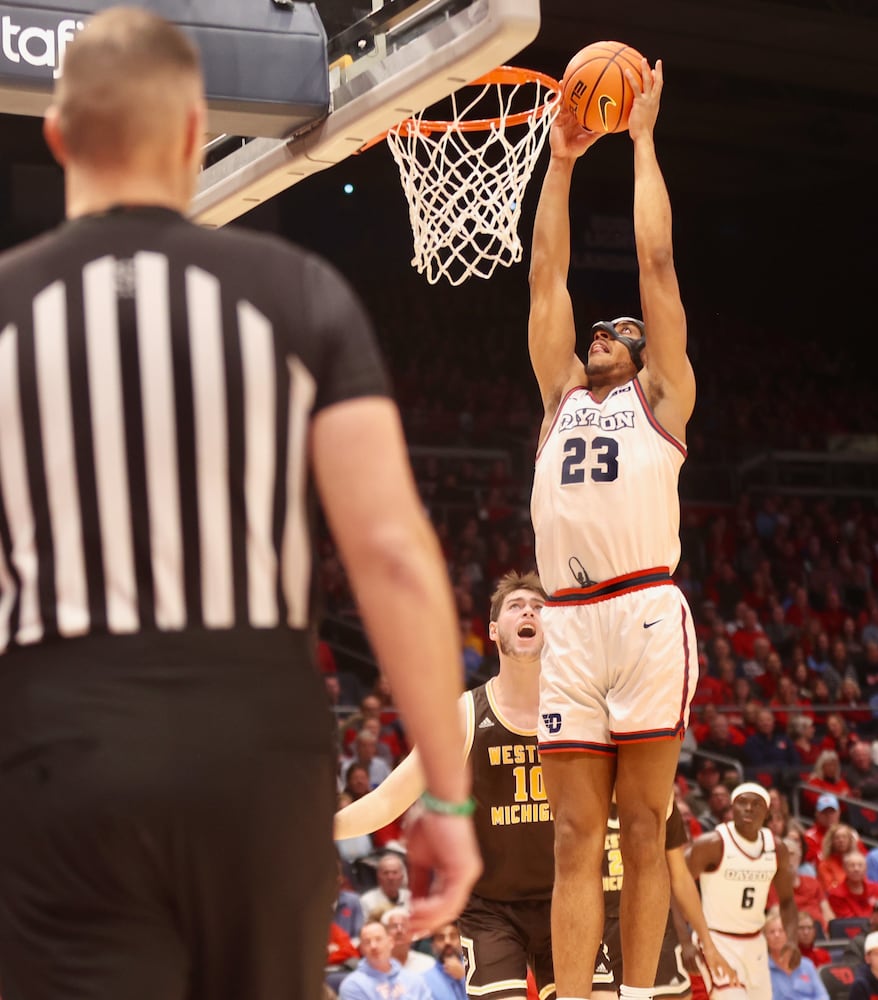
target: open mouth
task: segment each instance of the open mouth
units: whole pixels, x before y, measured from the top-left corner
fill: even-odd
[[[526,638],[533,638],[536,634],[536,629],[531,623],[525,623],[519,628],[517,633],[519,637]]]

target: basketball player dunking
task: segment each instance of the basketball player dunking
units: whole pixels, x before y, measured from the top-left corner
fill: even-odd
[[[732,821],[719,824],[716,829],[697,837],[687,851],[687,862],[693,876],[699,879],[704,915],[717,947],[738,975],[740,992],[724,982],[711,982],[705,977],[712,998],[720,996],[725,1000],[771,1000],[772,990],[766,942],[762,932],[769,889],[773,885],[778,895],[790,953],[790,969],[798,966],[801,956],[797,947],[797,912],[793,892],[793,877],[785,844],[763,826],[771,801],[763,786],[749,782],[739,785],[732,793]]]
[[[599,136],[582,131],[568,111],[560,112],[550,132],[551,155],[535,220],[530,278],[529,348],[544,407],[531,507],[540,577],[549,594],[543,616],[545,639],[542,668],[539,742],[547,792],[555,819],[556,876],[552,912],[553,952],[559,998],[583,998],[591,995],[593,964],[603,922],[601,871],[604,831],[614,784],[620,817],[625,874],[620,916],[624,975],[619,994],[628,1000],[651,997],[669,902],[669,879],[664,850],[665,815],[697,674],[695,638],[689,608],[670,578],[680,556],[678,477],[685,455],[685,429],[696,399],[694,375],[686,353],[686,323],[673,262],[670,203],[652,141],[662,87],[662,65],[642,62],[643,86],[628,72],[635,95],[629,121],[634,157],[634,226],[644,322],[629,318],[597,323],[585,362],[577,354],[573,307],[566,283],[570,257],[569,201],[574,164]]]

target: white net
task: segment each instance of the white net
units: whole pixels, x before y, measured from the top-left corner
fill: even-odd
[[[452,109],[447,122],[426,121],[423,113],[393,128],[386,139],[399,169],[414,238],[413,266],[433,285],[443,276],[454,286],[473,275],[489,279],[499,263],[507,267],[522,259],[523,249],[517,232],[526,187],[559,106],[556,82],[543,75],[505,68],[485,77],[449,98]],[[464,104],[460,96],[468,91],[473,95]],[[485,110],[485,117],[474,117]]]

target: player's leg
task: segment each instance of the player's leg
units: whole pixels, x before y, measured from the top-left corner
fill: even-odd
[[[522,925],[528,929],[528,964],[532,970],[539,1000],[556,1000],[556,989],[551,941],[551,900],[530,902],[521,905]]]
[[[526,935],[515,912],[517,904],[503,903],[471,897],[458,921],[466,973],[466,987],[468,995],[483,1000],[527,1000],[527,946]],[[535,969],[538,985],[540,980]]]
[[[615,755],[568,752],[544,753],[541,758],[545,785],[555,822],[555,881],[552,905],[552,937],[557,993],[559,997],[589,997],[591,992],[595,958],[603,933],[603,889],[601,877],[605,830],[615,771]]]
[[[670,739],[650,742],[619,744],[618,753],[616,795],[620,824],[624,877],[620,908],[624,985],[640,988],[653,988],[670,902],[669,878],[665,853],[665,823],[680,747],[679,740]]]
[[[614,666],[614,684],[608,695],[610,732],[618,747],[616,785],[624,874],[620,913],[623,962],[623,997],[627,987],[652,991],[669,907],[669,878],[664,848],[667,811],[679,757],[680,742],[688,717],[688,708],[698,675],[694,629],[685,599],[676,587],[647,588],[624,597],[616,613],[616,627],[610,634],[608,659]]]
[[[605,916],[602,942],[596,957],[595,962],[591,1000],[618,1000],[618,991],[622,981],[622,957],[619,921],[618,916]]]

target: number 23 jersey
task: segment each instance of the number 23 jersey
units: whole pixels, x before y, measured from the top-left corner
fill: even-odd
[[[660,426],[650,408],[637,378],[613,389],[601,403],[594,399],[586,387],[573,388],[562,401],[537,457],[530,509],[535,532],[537,565],[542,582],[548,593],[606,580],[648,568],[667,567],[672,573],[680,557],[678,478],[687,453],[684,445]]]

